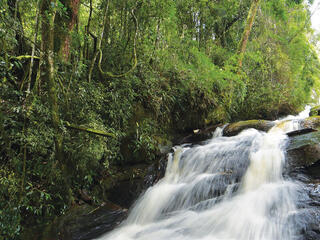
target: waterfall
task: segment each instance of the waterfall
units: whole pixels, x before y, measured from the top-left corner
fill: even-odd
[[[283,178],[282,172],[285,161],[285,154],[284,150],[287,140],[286,132],[298,129],[297,119],[304,117],[307,111],[295,117],[291,116],[284,119],[276,121],[276,125],[267,133],[251,129],[242,131],[239,135],[232,137],[223,137],[221,129],[217,129],[213,138],[197,146],[185,145],[175,147],[174,152],[169,155],[167,168],[164,178],[148,190],[137,200],[130,213],[128,219],[112,232],[99,239],[106,240],[203,240],[289,240],[298,239],[295,218],[297,211],[295,201],[300,186],[291,180]]]

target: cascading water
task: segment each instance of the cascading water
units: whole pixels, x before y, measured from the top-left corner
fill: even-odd
[[[246,130],[234,137],[221,137],[221,129],[217,129],[214,138],[198,146],[185,145],[176,147],[174,153],[169,156],[165,177],[144,193],[136,203],[127,219],[119,228],[104,236],[100,239],[125,240],[192,240],[283,240],[291,240],[298,239],[296,228],[295,215],[297,211],[295,205],[295,198],[300,186],[292,181],[282,178],[282,170],[285,160],[284,149],[287,139],[285,132],[299,129],[295,120],[304,117],[308,111],[302,114],[277,121],[277,125],[267,133],[251,129]]]

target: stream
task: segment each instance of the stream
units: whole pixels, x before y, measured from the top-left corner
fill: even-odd
[[[297,116],[291,116],[275,121],[276,125],[270,129],[267,133],[253,129],[248,129],[233,137],[222,137],[222,128],[217,128],[211,139],[197,145],[185,144],[174,148],[174,152],[169,155],[167,168],[164,178],[141,195],[132,208],[128,217],[119,227],[97,239],[104,240],[201,240],[273,240],[318,239],[311,236],[305,237],[304,233],[310,224],[319,224],[320,217],[311,219],[314,209],[303,205],[308,199],[306,192],[307,186],[300,175],[293,178],[286,173],[286,155],[285,148],[288,142],[287,132],[299,130],[298,120],[309,116],[309,108],[308,108]]]

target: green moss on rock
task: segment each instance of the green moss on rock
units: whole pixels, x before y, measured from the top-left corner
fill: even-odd
[[[310,116],[319,116],[320,114],[320,105],[318,105],[313,107],[310,109],[309,117]]]
[[[242,131],[246,129],[253,128],[262,131],[267,131],[275,125],[275,123],[271,121],[263,120],[249,120],[245,121],[241,121],[234,123],[229,124],[224,130],[223,133],[224,136],[234,136],[238,134]]]
[[[320,116],[312,116],[310,117],[309,117],[303,120],[301,124],[303,128],[309,128],[318,129],[320,126]]]

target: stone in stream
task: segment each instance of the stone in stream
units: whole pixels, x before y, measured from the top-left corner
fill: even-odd
[[[232,123],[226,126],[223,131],[223,136],[235,136],[245,129],[253,128],[258,130],[267,132],[270,129],[274,126],[275,126],[275,123],[271,121],[265,120],[249,120],[245,121],[241,121],[234,123]]]
[[[312,116],[300,121],[300,126],[303,129],[293,132],[287,133],[290,139],[287,147],[288,163],[290,169],[308,167],[312,166],[315,163],[320,159],[320,131],[318,131],[320,127],[320,116]]]
[[[296,206],[298,210],[297,213],[292,220],[296,222],[298,226],[298,228],[302,230],[298,239],[307,240],[311,240],[320,239],[320,175],[320,161],[317,162],[308,167],[304,168],[300,168],[296,169],[289,173],[290,178],[303,184],[303,186],[297,195]]]
[[[314,131],[309,133],[297,134],[299,135],[288,133],[289,137],[291,135],[289,142],[286,149],[287,152],[289,169],[301,168],[310,166],[320,160],[320,131]]]
[[[309,128],[318,129],[320,126],[320,116],[312,116],[307,118],[303,120],[302,120],[300,124],[302,128]]]
[[[223,127],[223,124],[216,124],[218,125],[209,126],[203,129],[199,129],[192,131],[194,132],[190,134],[179,139],[175,142],[175,145],[179,145],[187,143],[192,143],[190,144],[196,143],[200,143],[198,142],[204,141],[211,138],[215,130],[219,127]]]
[[[302,182],[304,186],[297,196],[298,204],[297,202],[298,213],[295,218],[295,221],[300,224],[299,228],[304,230],[301,233],[301,239],[308,240],[320,239],[320,224],[319,226],[320,218],[320,132],[313,130],[310,132],[306,133],[306,130],[302,130],[298,135],[297,132],[288,134],[290,139],[287,148],[287,172],[292,179]],[[307,121],[308,124],[312,123],[312,126],[316,126],[314,121]]]

